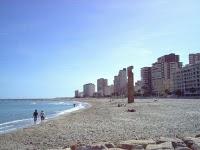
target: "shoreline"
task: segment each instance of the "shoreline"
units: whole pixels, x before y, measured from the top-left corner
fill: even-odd
[[[194,136],[200,133],[199,123],[200,121],[200,101],[190,99],[187,101],[176,100],[172,101],[172,99],[166,100],[167,99],[161,100],[161,99],[156,102],[152,99],[146,99],[140,100],[136,99],[134,103],[121,107],[117,107],[117,104],[123,104],[128,101],[125,99],[113,99],[110,103],[110,99],[72,99],[82,102],[87,102],[93,106],[87,109],[83,109],[64,115],[58,117],[54,119],[36,126],[24,129],[8,134],[0,135],[0,149],[52,149],[61,149],[75,144],[78,145],[89,145],[97,143],[105,142],[120,143],[118,142],[134,139],[148,139],[150,138],[155,140],[161,137],[181,137]],[[137,112],[127,112],[127,110],[132,108],[134,108]]]
[[[78,102],[80,101],[68,100],[70,99],[65,100],[57,99],[52,101],[62,102],[64,103],[69,102],[75,104],[76,104],[76,106],[68,109],[63,110],[59,112],[49,115],[47,115],[45,120],[42,122],[39,118],[36,124],[33,123],[33,119],[31,118],[27,118],[15,120],[13,120],[1,123],[0,125],[0,129],[4,129],[2,130],[0,130],[0,135],[14,132],[21,129],[23,130],[25,128],[31,128],[32,126],[39,125],[42,123],[46,123],[47,122],[56,118],[60,117],[60,116],[68,114],[72,112],[77,111],[81,109],[86,109],[91,106],[90,105],[86,103]],[[41,101],[39,98],[38,101]],[[49,102],[49,98],[47,101]],[[13,128],[10,128],[11,127]]]

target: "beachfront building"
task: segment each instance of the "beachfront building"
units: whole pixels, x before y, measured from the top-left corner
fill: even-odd
[[[78,94],[79,98],[85,97],[84,96],[83,92],[79,92],[79,96]]]
[[[200,62],[200,53],[195,53],[197,54],[189,54],[189,64],[192,64],[190,65]]]
[[[200,62],[193,64],[191,64],[187,65],[178,71],[174,73],[174,91],[177,95],[192,96],[200,96]]]
[[[83,92],[79,92],[79,90],[76,90],[75,93],[75,98],[79,98],[83,97]]]
[[[97,91],[100,97],[101,95],[101,97],[105,96],[105,89],[108,85],[108,80],[103,78],[101,78],[97,80]]]
[[[119,95],[120,84],[119,83],[119,77],[118,76],[114,76],[114,82],[113,80],[114,84],[114,95],[117,95],[115,96]]]
[[[141,85],[142,83],[141,88],[141,92],[145,95],[150,95],[152,91],[152,87],[151,83],[152,85],[151,76],[151,67],[145,67],[141,68]]]
[[[111,86],[106,86],[104,90],[104,96],[109,97],[113,95],[114,91],[114,85],[109,85]]]
[[[125,67],[124,69],[119,71],[119,76],[118,74],[119,78],[120,87],[119,91],[120,95],[126,96],[127,94],[127,81],[128,83],[127,76],[127,72]]]
[[[79,91],[77,89],[75,92],[75,98],[78,98],[79,96]]]
[[[165,95],[169,94],[169,93],[174,91],[173,77],[173,73],[180,69],[182,67],[182,63],[180,62],[179,61],[179,55],[175,55],[174,53],[170,53],[172,54],[162,56],[157,59],[157,62],[153,63],[151,69],[152,93],[156,95]]]
[[[93,97],[95,92],[95,85],[93,83],[90,83],[83,85],[83,89],[84,97]]]
[[[143,87],[143,85],[141,80],[138,80],[135,84],[134,91],[135,89],[135,94],[138,95],[143,95],[142,85]]]
[[[126,68],[123,68],[123,69],[119,71],[118,75],[114,77],[114,94],[117,96],[127,96],[127,81],[128,83],[127,77],[127,73]]]

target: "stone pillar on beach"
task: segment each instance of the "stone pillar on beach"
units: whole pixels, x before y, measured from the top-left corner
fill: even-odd
[[[133,71],[132,73],[133,66],[129,66],[127,69],[128,75],[128,103],[133,103],[134,101],[134,84]]]

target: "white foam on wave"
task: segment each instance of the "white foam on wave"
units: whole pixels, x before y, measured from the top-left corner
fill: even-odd
[[[0,126],[9,125],[7,124],[12,124],[24,121],[29,120],[31,120],[31,118],[27,119],[16,120],[8,122],[7,122],[0,124]]]
[[[14,126],[12,125],[7,125],[9,126],[0,127],[0,130],[3,129],[9,128]]]
[[[64,102],[52,102],[47,104],[56,105],[62,105],[66,103]]]
[[[64,102],[52,102],[47,104],[56,105],[62,105],[71,106],[72,104]]]
[[[56,116],[62,115],[68,113],[82,109],[86,108],[86,107],[90,105],[86,103],[77,102],[74,102],[76,105],[77,106],[70,109],[65,110],[57,113]]]
[[[32,102],[31,105],[36,105],[37,103],[36,102]]]
[[[25,128],[23,127],[29,126],[33,124],[32,118],[28,118],[30,119],[24,119],[18,120],[7,122],[0,124],[0,133],[5,133],[13,131],[20,128]]]

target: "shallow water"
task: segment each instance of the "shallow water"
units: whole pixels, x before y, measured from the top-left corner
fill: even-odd
[[[49,119],[65,113],[79,109],[81,107],[80,103],[77,103],[75,109],[74,106],[74,102],[59,101],[45,100],[31,100],[27,99],[19,100],[5,100],[1,99],[0,102],[0,134],[3,133],[9,132],[14,130],[32,125],[33,125],[33,120],[32,116],[35,109],[37,109],[39,114],[42,109],[45,113],[47,119]],[[40,119],[38,119],[37,123],[40,123]]]

